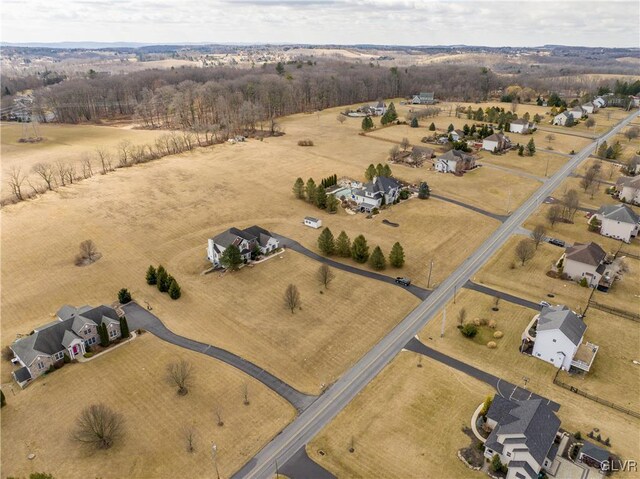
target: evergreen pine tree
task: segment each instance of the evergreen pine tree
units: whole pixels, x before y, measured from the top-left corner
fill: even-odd
[[[384,176],[384,168],[382,164],[380,163],[379,162],[376,166],[376,176],[380,177]]]
[[[436,127],[434,123],[432,122],[429,127],[429,131],[435,131],[436,129]]]
[[[315,203],[316,191],[317,188],[313,178],[309,178],[307,181],[305,190],[306,194],[307,202],[311,203]]]
[[[167,273],[165,269],[162,265],[159,265],[157,269],[157,280],[156,284],[159,290],[164,291],[160,288],[162,288],[166,281]]]
[[[130,293],[127,288],[122,288],[118,293],[118,301],[122,304],[126,304],[130,302],[132,298]]]
[[[392,247],[390,254],[389,260],[391,265],[396,268],[401,268],[404,264],[405,259],[404,258],[404,252],[402,247],[398,241]]]
[[[336,197],[332,194],[327,196],[326,206],[329,213],[333,213],[337,212],[339,202]]]
[[[524,154],[524,145],[520,145],[518,148],[518,154],[519,156],[523,156]]]
[[[372,181],[373,179],[376,175],[377,174],[375,166],[372,164],[371,163],[365,172],[365,177],[368,181]]]
[[[387,177],[391,177],[392,175],[392,173],[390,165],[386,164],[383,167],[382,175],[380,176]]]
[[[105,323],[102,323],[98,328],[98,330],[100,338],[100,343],[102,347],[107,347],[109,344],[109,338],[107,329]]]
[[[304,181],[300,177],[296,179],[296,180],[293,187],[293,192],[296,198],[299,199],[304,199],[305,197],[305,188]]]
[[[237,270],[243,261],[240,251],[238,247],[234,245],[231,245],[225,249],[220,258],[220,262],[222,266],[230,270]]]
[[[535,153],[536,149],[535,145],[534,140],[532,137],[527,144],[527,146],[526,147],[528,156],[533,156]]]
[[[418,197],[420,199],[428,199],[430,196],[430,189],[427,183],[425,182],[421,182],[419,186]]]
[[[393,102],[391,102],[385,113],[382,117],[381,120],[381,124],[384,125],[391,123],[397,120],[398,116]]]
[[[119,319],[120,325],[121,337],[124,339],[128,338],[130,335],[129,329],[126,317],[124,316]]]
[[[369,256],[369,249],[365,237],[362,235],[358,235],[354,240],[351,247],[351,255],[354,260],[359,263],[364,263],[368,260]]]
[[[335,251],[338,256],[343,257],[351,257],[351,245],[350,240],[345,231],[341,231],[335,243]]]
[[[171,282],[168,292],[169,295],[172,300],[176,300],[180,298],[181,294],[181,290],[177,282],[176,282],[174,278]]]
[[[157,274],[156,270],[153,265],[150,265],[146,273],[146,281],[148,285],[153,285],[157,284]]]
[[[372,129],[374,125],[372,119],[368,116],[364,118],[363,118],[361,127],[363,131],[368,131]]]
[[[319,236],[318,241],[318,246],[320,250],[325,256],[329,256],[333,254],[335,249],[334,237],[331,231],[328,227],[325,227]]]
[[[383,253],[379,246],[376,246],[373,251],[369,259],[369,263],[372,268],[376,270],[381,270],[385,269],[386,265],[386,261]]]
[[[315,203],[317,207],[321,209],[325,209],[327,205],[327,197],[326,190],[324,186],[320,185],[316,190],[315,195]]]
[[[454,129],[454,125],[452,124],[450,124],[447,129],[448,134],[449,133],[453,131]]]
[[[419,126],[418,120],[417,117],[413,117],[411,121],[410,126],[412,128],[418,128]]]

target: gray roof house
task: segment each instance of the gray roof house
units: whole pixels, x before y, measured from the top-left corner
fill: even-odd
[[[608,450],[599,447],[587,441],[585,441],[580,449],[578,458],[582,462],[592,467],[595,467],[603,471],[610,470],[610,466],[611,456]]]
[[[360,211],[370,213],[375,208],[379,208],[385,204],[393,204],[398,197],[402,185],[399,181],[391,177],[380,177],[374,177],[373,181],[364,184],[362,188],[352,190],[352,198],[356,203]]]
[[[421,92],[418,94],[413,96],[411,103],[414,104],[432,104],[436,103],[435,97],[434,96],[434,92]]]
[[[434,161],[434,167],[436,171],[447,173],[462,173],[475,167],[475,157],[471,155],[458,150],[450,150],[445,153],[437,157]]]
[[[97,307],[85,306],[78,308],[70,306],[63,306],[57,313],[57,320],[35,329],[32,334],[17,339],[10,347],[22,368],[13,373],[15,380],[23,387],[29,382],[47,371],[55,363],[64,359],[65,354],[71,359],[84,354],[87,348],[99,341],[99,335],[98,328],[105,324],[110,340],[121,338],[120,321],[118,313],[109,306],[102,305]]]
[[[486,415],[487,425],[492,429],[485,443],[485,456],[491,460],[494,454],[498,454],[502,463],[508,467],[507,479],[537,479],[541,470],[550,467],[558,450],[554,446],[561,422],[543,399],[532,399],[524,401],[517,401],[504,398],[496,394]]]
[[[598,244],[592,242],[588,244],[577,243],[570,247],[567,247],[565,252],[560,261],[563,261],[563,272],[569,278],[575,281],[581,281],[584,279],[590,287],[597,287],[606,270],[605,261],[607,254]]]
[[[239,249],[242,257],[245,262],[251,260],[251,254],[258,248],[261,254],[267,254],[276,250],[279,246],[279,242],[269,231],[255,225],[242,230],[233,227],[223,232],[208,240],[207,255],[208,259],[212,262],[215,267],[221,267],[220,259],[223,253],[229,246],[234,245]]]
[[[533,356],[550,363],[557,367],[568,371],[572,366],[585,371],[589,371],[599,347],[590,343],[582,343],[587,326],[578,315],[566,306],[562,305],[543,307],[538,316],[536,328],[536,335],[533,350]]]
[[[601,207],[588,221],[592,222],[596,219],[601,222],[600,231],[601,235],[619,239],[628,243],[637,236],[640,229],[640,217],[633,209],[628,206],[623,204],[617,205],[606,205]]]

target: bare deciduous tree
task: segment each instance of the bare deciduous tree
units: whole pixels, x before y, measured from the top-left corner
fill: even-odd
[[[242,390],[243,394],[243,404],[246,406],[250,405],[249,395],[249,391],[247,383],[246,382],[244,383],[243,384]]]
[[[600,168],[593,164],[585,173],[582,177],[580,183],[581,187],[584,189],[585,193],[593,183],[599,178],[600,172]]]
[[[578,192],[574,189],[568,189],[563,195],[561,203],[562,205],[561,217],[568,221],[573,221],[574,217],[580,206],[579,197]]]
[[[9,172],[8,183],[15,198],[20,201],[23,201],[24,199],[22,191],[22,186],[26,178],[22,172],[20,167],[13,166]]]
[[[284,297],[286,307],[291,310],[292,315],[296,308],[300,306],[301,302],[300,298],[300,294],[297,287],[293,284],[289,284],[286,289]]]
[[[400,145],[402,147],[403,151],[406,151],[410,145],[410,142],[408,138],[404,137],[405,138],[402,138]]]
[[[103,175],[112,170],[111,163],[111,159],[110,155],[106,149],[102,147],[96,148],[96,153],[98,157],[101,167]]]
[[[624,136],[630,141],[639,137],[640,135],[640,128],[636,126],[632,126],[632,127],[627,128],[624,133]]]
[[[99,259],[100,255],[98,251],[97,252],[97,247],[93,240],[89,239],[80,243],[79,248],[80,251],[78,256],[78,260],[84,263],[86,262],[91,263]]]
[[[32,167],[32,171],[42,178],[46,185],[48,190],[52,191],[53,189],[52,184],[54,180],[54,172],[52,166],[48,163],[37,163]]]
[[[547,141],[548,145],[552,145],[551,144],[556,138],[554,134],[550,133],[546,135],[545,138]]]
[[[123,417],[104,404],[100,403],[87,406],[81,413],[76,422],[76,427],[72,434],[72,438],[79,442],[93,446],[99,449],[106,449],[112,446],[114,442],[122,436],[123,432]]]
[[[217,421],[217,426],[222,427],[224,426],[224,423],[222,413],[222,409],[220,405],[216,405],[214,409],[214,413],[216,417]]]
[[[465,308],[461,308],[458,313],[457,317],[459,325],[462,326],[467,316],[467,313]]]
[[[558,205],[552,205],[547,211],[546,217],[550,224],[552,228],[558,221],[562,219],[562,208]]]
[[[190,385],[192,377],[192,364],[188,361],[184,359],[168,364],[167,369],[169,380],[175,384],[178,388],[177,393],[182,396],[188,394],[188,388]]]
[[[317,273],[318,281],[327,289],[329,284],[335,277],[333,270],[326,264],[322,264],[319,268]]]
[[[131,159],[131,154],[132,144],[130,140],[123,140],[117,146],[119,154],[119,166],[124,167],[129,166]]]
[[[346,117],[343,115],[341,114],[337,116],[337,120],[340,124],[344,124],[345,120],[346,122]]]
[[[186,426],[183,430],[184,440],[185,438],[187,452],[191,453],[195,452],[195,447],[196,431],[193,426]]]
[[[400,154],[400,150],[398,146],[399,145],[394,145],[390,150],[389,152],[390,158],[391,161],[394,162],[398,160]]]
[[[538,248],[539,244],[543,242],[546,236],[546,229],[542,224],[541,226],[540,224],[535,227],[531,233],[531,239],[533,240],[536,249]]]
[[[523,239],[516,245],[515,252],[516,257],[521,261],[522,266],[535,255],[535,249],[534,245],[532,241],[528,239]]]

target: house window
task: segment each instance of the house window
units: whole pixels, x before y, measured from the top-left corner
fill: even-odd
[[[111,330],[109,334],[109,336],[113,338],[117,336],[118,335],[118,331],[116,330]]]
[[[56,360],[60,360],[64,358],[64,351],[60,351],[62,352],[59,352],[54,355],[54,359]]]
[[[45,368],[45,363],[41,361],[37,363],[37,367],[40,371],[41,370]]]
[[[509,458],[511,456],[511,452],[507,452],[506,454]]]

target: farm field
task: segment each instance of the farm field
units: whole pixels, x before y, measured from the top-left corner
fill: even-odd
[[[474,409],[494,390],[479,381],[426,358],[422,361],[423,367],[418,369],[418,354],[402,351],[307,447],[307,453],[317,462],[338,477],[362,478],[373,477],[389,477],[422,478],[427,470],[430,476],[459,479],[482,475],[470,471],[456,456],[458,450],[471,444],[471,439],[460,430],[462,426],[469,426]],[[350,453],[352,437],[355,451]]]
[[[577,283],[548,277],[546,273],[551,270],[551,266],[564,254],[564,249],[547,243],[540,243],[534,257],[522,266],[520,261],[515,255],[515,247],[525,236],[513,235],[498,252],[494,254],[474,277],[474,282],[496,289],[536,302],[543,300],[553,303],[565,304],[575,310],[584,309],[590,293],[590,289],[581,287]],[[555,294],[553,299],[548,299],[547,294]]]
[[[83,364],[70,364],[35,382],[23,391],[14,385],[15,395],[9,393],[7,363],[3,363],[3,390],[7,396],[7,406],[2,409],[2,476],[24,477],[33,472],[47,471],[56,477],[72,478],[97,477],[111,478],[134,477],[203,477],[212,475],[211,442],[215,443],[218,449],[217,464],[222,477],[228,477],[239,468],[294,417],[295,410],[270,389],[236,370],[208,357],[167,344],[147,333],[127,344]],[[109,449],[95,452],[83,448],[70,437],[76,418],[84,407],[101,401],[122,415],[125,427],[123,438]],[[179,358],[184,358],[193,364],[193,385],[186,396],[180,397],[166,378],[166,365]],[[195,429],[194,453],[188,453],[184,432],[188,426]],[[224,427],[217,427],[216,407],[222,408]],[[243,405],[243,386],[248,386],[250,405]],[[32,452],[37,456],[31,461],[26,457]]]
[[[595,344],[600,347],[590,371],[583,375],[576,374],[570,375],[564,372],[559,375],[559,379],[563,382],[576,387],[590,394],[594,395],[640,413],[640,377],[637,366],[632,361],[637,358],[638,348],[640,341],[640,324],[632,320],[603,312],[594,308],[590,308],[585,319],[587,326],[585,340]]]
[[[440,338],[441,316],[436,316],[419,334],[419,338],[428,346],[520,386],[525,376],[529,379],[527,389],[557,402],[561,405],[559,413],[563,428],[570,431],[581,431],[583,436],[594,428],[599,428],[603,436],[611,438],[612,452],[628,458],[633,458],[640,446],[640,439],[637,434],[640,420],[604,406],[554,385],[553,380],[556,369],[551,364],[519,353],[520,336],[535,314],[533,310],[501,301],[498,312],[492,312],[493,298],[470,290],[462,290],[458,293],[455,306],[451,300],[447,306],[447,318],[444,337]],[[476,318],[493,319],[498,323],[495,329],[504,332],[503,338],[493,339],[491,327],[481,326],[479,335],[472,340],[464,337],[457,329],[457,313],[462,308],[466,308],[468,322]],[[586,320],[589,325],[586,338],[597,343],[601,336],[610,333],[602,331],[610,318],[619,319],[604,313],[592,315],[590,310]],[[620,365],[629,349],[638,347],[635,331],[632,337],[626,338],[620,352],[607,352]],[[594,364],[603,359],[603,374],[595,377],[594,387],[606,388],[625,387],[620,383],[614,386],[607,384],[606,372],[609,366],[604,364],[608,357],[597,357]],[[640,386],[640,377],[632,371],[627,377],[629,391],[623,396],[635,402],[637,411],[637,398],[632,395]],[[488,349],[484,341],[491,339],[497,343],[497,349]],[[616,342],[616,335],[610,335],[610,339],[603,337],[601,343],[610,344]],[[634,474],[621,474],[621,477],[634,477]],[[622,377],[617,372],[615,378]]]

